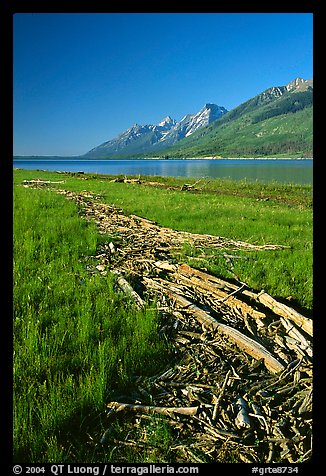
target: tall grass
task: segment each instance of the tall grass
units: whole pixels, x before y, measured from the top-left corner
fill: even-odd
[[[78,215],[75,204],[57,195],[46,191],[28,190],[16,187],[14,201],[14,438],[15,460],[31,462],[72,461],[77,457],[73,448],[81,446],[76,441],[87,429],[89,423],[103,410],[112,392],[130,385],[130,380],[133,374],[155,371],[166,362],[167,350],[164,343],[158,339],[158,317],[153,308],[138,312],[120,295],[113,290],[114,282],[111,276],[88,275],[83,257],[95,254],[99,236],[94,226],[83,221]],[[83,451],[81,459],[90,457],[82,444]]]
[[[256,290],[264,289],[276,297],[287,298],[308,310],[312,310],[312,228],[311,187],[273,184],[265,185],[215,180],[199,194],[132,184],[112,183],[106,177],[74,176],[38,171],[15,171],[14,222],[14,437],[15,462],[49,462],[98,461],[99,455],[89,443],[88,434],[101,433],[106,427],[101,418],[106,402],[131,386],[133,374],[156,372],[167,363],[169,352],[165,343],[158,339],[159,318],[153,307],[137,313],[124,296],[117,294],[113,276],[89,275],[84,257],[94,255],[103,238],[93,224],[81,219],[76,204],[52,192],[21,188],[22,179],[39,178],[66,181],[56,187],[78,191],[89,190],[101,195],[101,201],[122,207],[125,213],[134,213],[156,221],[161,225],[180,230],[217,235],[258,244],[274,243],[288,245],[288,250],[247,252],[201,249],[185,246],[176,257],[226,278],[237,276]],[[160,455],[162,462],[167,456],[169,443],[172,437],[163,422],[152,420],[146,430],[151,433],[165,453]],[[154,460],[158,453],[136,455],[126,449],[118,456],[129,462]],[[111,453],[101,455],[103,461],[112,461],[119,454],[117,449]],[[179,186],[184,179],[159,179],[170,185]],[[111,430],[118,435],[123,430],[117,422]],[[237,255],[231,261],[224,254]]]

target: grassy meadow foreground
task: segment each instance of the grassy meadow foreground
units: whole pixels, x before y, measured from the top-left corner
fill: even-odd
[[[185,245],[176,259],[228,279],[239,279],[256,291],[261,289],[304,310],[306,316],[312,313],[312,186],[249,183],[220,180],[203,181],[197,186],[202,188],[196,193],[180,190],[186,179],[161,178],[147,178],[153,185],[112,182],[112,177],[87,174],[68,174],[37,171],[15,170],[14,175],[14,439],[15,461],[38,462],[172,462],[169,449],[173,441],[171,430],[162,417],[150,418],[145,429],[151,445],[136,453],[133,447],[114,447],[108,452],[104,446],[96,446],[107,427],[105,420],[105,405],[111,399],[126,392],[136,375],[152,375],[166,369],[175,357],[172,344],[160,336],[161,318],[153,302],[142,311],[136,311],[127,298],[116,290],[114,275],[92,274],[88,272],[89,257],[96,256],[100,244],[118,239],[100,234],[95,224],[82,219],[76,204],[57,194],[44,190],[25,189],[21,185],[23,180],[40,179],[65,182],[50,186],[75,191],[91,191],[100,196],[101,202],[115,205],[130,213],[147,218],[172,229],[217,235],[254,244],[278,244],[290,247],[283,250],[251,252],[240,251],[233,258],[219,250],[197,249]],[[113,436],[123,433],[122,423],[116,422],[112,429]]]

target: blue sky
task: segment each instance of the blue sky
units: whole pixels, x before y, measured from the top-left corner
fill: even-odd
[[[313,75],[313,15],[308,13],[72,13],[14,14],[14,155],[80,155],[103,142],[113,138],[134,124],[155,124],[168,115],[179,121],[186,113],[197,113],[208,101],[231,109],[271,86],[285,85],[296,77],[311,79]]]

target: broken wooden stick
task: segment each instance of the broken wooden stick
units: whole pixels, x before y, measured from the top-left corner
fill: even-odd
[[[219,394],[217,398],[216,399],[213,412],[212,419],[213,421],[216,420],[218,407],[226,386],[227,386],[229,379],[229,375],[230,377],[231,370],[228,370],[228,371],[224,380]]]

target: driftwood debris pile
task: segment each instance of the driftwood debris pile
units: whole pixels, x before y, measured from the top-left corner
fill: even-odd
[[[174,344],[178,361],[164,373],[150,377],[139,376],[135,379],[134,390],[128,399],[107,403],[108,424],[122,415],[128,415],[129,425],[137,425],[149,414],[162,414],[175,434],[175,444],[170,450],[172,462],[215,462],[224,461],[261,463],[282,462],[297,463],[309,460],[312,452],[312,321],[287,305],[277,301],[265,291],[255,292],[244,283],[232,283],[176,261],[174,253],[186,243],[203,248],[219,248],[227,250],[280,250],[285,247],[272,244],[261,246],[210,235],[198,235],[164,228],[147,219],[133,215],[127,216],[118,208],[98,202],[100,198],[90,193],[76,193],[63,190],[56,191],[80,203],[85,217],[96,222],[101,233],[114,237],[111,242],[102,245],[96,257],[98,264],[90,266],[90,272],[104,273],[113,272],[117,274],[117,286],[130,297],[138,308],[146,307],[146,302],[154,298],[162,315],[163,328],[159,332]],[[127,444],[144,449],[144,442],[126,440],[119,443]],[[104,433],[101,443],[109,445]]]
[[[139,177],[135,179],[128,178],[127,175],[123,177],[118,177],[110,181],[117,183],[127,183],[140,184],[144,183],[146,186],[161,187],[167,188],[171,190],[187,191],[191,191],[196,192],[203,190],[209,181],[207,181],[199,187],[197,185],[202,182],[202,178],[198,180],[192,184],[186,183],[183,184],[179,187],[174,186],[170,186],[158,181],[152,182],[154,181],[143,180]]]
[[[175,451],[183,461],[194,462],[234,461],[255,463],[285,462],[294,463],[308,460],[311,456],[312,440],[312,365],[311,322],[285,305],[282,310],[286,317],[278,313],[277,302],[266,293],[255,294],[241,286],[235,286],[196,270],[186,265],[179,265],[171,269],[167,262],[156,262],[159,272],[156,277],[143,277],[149,294],[153,291],[166,323],[161,332],[173,341],[178,352],[179,362],[162,374],[151,377],[138,377],[131,400],[114,401],[107,404],[109,419],[132,413],[135,421],[148,413],[165,415],[176,434]],[[168,276],[161,277],[162,268]],[[274,312],[269,308],[275,303]],[[263,305],[263,301],[268,301],[268,306]]]

